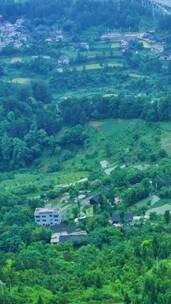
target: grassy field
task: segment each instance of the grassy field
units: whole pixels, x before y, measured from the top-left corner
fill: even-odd
[[[58,72],[64,72],[65,67],[57,67],[57,59],[60,53],[64,55],[68,56],[71,62],[68,67],[68,71],[74,70],[79,72],[85,69],[89,71],[97,70],[101,70],[104,64],[108,64],[111,68],[115,68],[122,67],[123,54],[121,50],[119,42],[109,43],[101,43],[100,41],[93,44],[88,51],[84,50],[78,50],[72,45],[64,44],[63,46],[59,46],[57,55],[55,57],[55,48],[52,56],[48,56],[42,53],[40,57],[44,60],[50,60],[54,67]],[[31,72],[24,67],[34,62],[38,57],[33,55],[22,55],[18,54],[20,55],[2,56],[0,58],[0,63],[3,64],[5,73],[2,79],[6,82],[10,82],[15,83],[20,85],[29,84],[31,79],[42,79],[44,75],[42,75],[37,72]],[[77,58],[78,54],[86,58],[85,64],[78,64],[74,63]],[[17,64],[20,65],[18,69]]]

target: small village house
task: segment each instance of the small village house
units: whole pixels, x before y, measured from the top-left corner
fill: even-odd
[[[40,225],[45,226],[55,226],[60,224],[61,222],[61,209],[57,208],[47,207],[43,208],[36,208],[36,209],[34,213],[35,222]]]
[[[100,195],[97,195],[90,198],[90,205],[96,205],[100,203]]]
[[[68,65],[70,62],[69,58],[66,56],[60,56],[60,58],[58,60],[58,65],[62,66],[63,65]]]
[[[85,231],[75,231],[70,233],[66,231],[62,232],[52,234],[51,239],[51,244],[56,244],[60,242],[64,243],[70,241],[74,243],[78,243],[84,239],[87,235],[87,232]]]

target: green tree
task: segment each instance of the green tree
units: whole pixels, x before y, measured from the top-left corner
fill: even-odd
[[[169,210],[166,210],[164,214],[164,217],[166,224],[169,224],[171,220],[171,215]]]

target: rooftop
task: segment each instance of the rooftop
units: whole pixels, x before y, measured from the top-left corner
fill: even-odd
[[[86,236],[87,234],[87,232],[85,231],[75,231],[71,233],[69,233],[66,231],[63,232],[62,233],[61,231],[60,236],[69,236],[67,235],[72,236]]]
[[[72,237],[81,237],[79,238],[86,236],[87,236],[87,232],[85,231],[76,231],[69,233],[66,231],[62,231],[64,232],[53,233],[51,237],[51,244],[55,244],[61,241],[63,239],[60,237],[69,237],[68,241],[69,240],[72,240]],[[73,240],[74,242],[74,239]]]
[[[60,210],[59,208],[46,207],[44,208],[36,208],[34,214],[35,215],[46,214],[51,213],[55,214],[59,214]]]

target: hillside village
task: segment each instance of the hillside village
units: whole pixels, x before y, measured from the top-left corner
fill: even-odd
[[[63,242],[70,241],[77,243],[81,242],[87,236],[87,232],[84,230],[80,230],[80,228],[83,228],[87,220],[93,218],[96,214],[96,210],[101,204],[103,199],[105,200],[105,204],[110,205],[113,210],[111,214],[112,214],[108,221],[108,225],[120,229],[124,227],[128,227],[140,225],[141,226],[147,222],[145,221],[153,221],[155,214],[160,216],[165,214],[165,212],[170,212],[171,216],[171,206],[169,205],[161,207],[156,208],[152,207],[161,199],[155,195],[151,195],[151,209],[144,210],[144,214],[137,215],[137,211],[119,212],[119,206],[122,202],[121,198],[115,197],[113,202],[109,201],[108,194],[109,188],[102,193],[94,196],[89,196],[89,194],[85,192],[81,191],[77,198],[75,198],[75,204],[80,206],[80,212],[77,213],[78,217],[67,218],[64,209],[66,208],[58,208],[48,204],[43,208],[36,208],[34,214],[35,222],[39,225],[50,227],[52,231],[51,240],[51,244],[55,244],[59,242]],[[67,201],[65,201],[65,204],[69,202],[71,198],[67,195]],[[82,210],[87,211],[84,214]],[[65,198],[67,193],[64,193]]]
[[[92,219],[98,214],[97,210],[102,207],[109,209],[111,215],[108,219],[108,225],[118,229],[134,226],[141,226],[148,221],[153,222],[153,219],[158,216],[164,216],[168,211],[171,216],[171,208],[170,204],[159,207],[154,207],[160,202],[160,197],[151,192],[148,198],[150,208],[144,205],[139,210],[133,207],[123,211],[120,207],[122,204],[122,198],[117,196],[113,197],[110,195],[111,187],[106,185],[101,192],[91,196],[91,191],[82,190],[77,193],[76,197],[71,197],[70,192],[70,186],[72,190],[73,185],[67,186],[63,188],[63,194],[61,198],[58,197],[54,202],[58,202],[56,206],[51,204],[53,202],[46,197],[44,201],[45,207],[35,209],[34,216],[35,222],[39,225],[50,227],[52,232],[51,237],[51,244],[55,244],[61,242],[71,241],[75,243],[81,242],[87,236],[87,232],[84,230],[87,220]],[[74,201],[74,205],[70,211],[70,201]],[[83,182],[81,189],[88,181],[88,180]],[[79,181],[74,184],[79,186]],[[60,205],[62,207],[56,207]]]
[[[15,23],[12,23],[4,20],[2,15],[1,17],[0,15],[0,50],[7,47],[13,47],[17,49],[20,49],[25,46],[28,46],[29,33],[23,23],[24,23],[24,19],[17,19]]]
[[[88,70],[88,71],[99,70],[106,67],[117,69],[122,68],[125,63],[125,56],[130,52],[142,55],[150,53],[158,56],[163,60],[171,60],[171,51],[166,46],[165,38],[153,32],[123,32],[111,31],[99,35],[92,41],[89,36],[84,36],[80,41],[76,42],[73,40],[76,38],[70,36],[64,31],[57,26],[53,27],[42,25],[37,26],[36,31],[32,32],[29,28],[25,19],[23,18],[17,19],[14,23],[4,20],[3,16],[0,16],[0,43],[1,61],[6,63],[9,52],[15,63],[15,55],[20,64],[20,65],[34,62],[39,57],[45,62],[42,64],[51,64],[59,73],[67,71],[69,72],[76,71],[78,72]],[[45,50],[37,55],[34,50],[37,42],[39,40],[40,49]],[[21,56],[22,50],[26,49],[28,54],[27,57]],[[12,66],[9,66],[9,77]],[[18,77],[22,78],[19,74]]]
[[[0,16],[0,36],[1,62],[5,67],[1,77],[16,84],[29,84],[39,74],[44,74],[44,70],[40,70],[47,66],[47,73],[52,70],[52,72],[68,74],[74,71],[78,73],[88,71],[92,72],[107,68],[120,71],[124,68],[130,78],[145,79],[149,76],[143,75],[128,65],[129,55],[139,55],[145,58],[146,55],[153,56],[162,60],[167,61],[171,59],[171,54],[168,49],[167,51],[165,37],[154,32],[129,32],[109,31],[96,35],[93,42],[87,34],[76,42],[74,37],[70,36],[58,26],[53,26],[41,25],[37,26],[35,33],[29,30],[26,20],[22,18],[17,19],[14,23],[4,20],[3,16]],[[110,190],[105,187],[96,193],[94,191],[82,189],[73,197],[70,193],[70,189],[73,185],[72,182],[63,187],[63,193],[59,196],[57,204],[45,196],[44,205],[42,212],[48,213],[52,211],[51,220],[42,217],[38,214],[40,210],[35,209],[35,220],[37,224],[42,225],[55,227],[59,225],[70,221],[75,222],[77,230],[81,221],[83,222],[88,218],[96,216],[95,208],[100,206],[101,199],[105,199],[111,211],[111,215],[109,219],[109,225],[113,225],[116,228],[121,228],[124,224],[128,225],[131,224],[135,225],[139,222],[141,223],[150,219],[150,213],[148,212],[143,215],[131,210],[121,216],[121,210],[117,210],[122,202],[122,198],[117,195],[110,197]],[[116,169],[116,165],[109,165],[108,160],[101,160],[99,165],[106,176],[110,177],[111,173]],[[60,215],[60,219],[58,225],[53,218],[53,208],[58,208]],[[74,214],[67,216],[70,209],[70,200],[74,201],[77,209]],[[34,52],[34,47],[37,42],[39,38],[41,53],[38,54]],[[30,69],[36,68],[34,72],[29,79],[29,71],[27,69],[30,65]],[[148,198],[151,203],[155,194],[151,192]],[[17,70],[15,73],[22,73],[13,77],[13,71],[16,64]],[[79,184],[83,184],[88,182],[88,178],[83,178]],[[12,48],[11,53],[5,52],[8,47]],[[151,204],[151,213],[159,210],[153,210],[153,202]],[[23,55],[23,49],[27,49],[27,55]],[[54,233],[61,233],[65,232],[68,238],[67,232],[62,230]],[[108,98],[110,94],[102,95]],[[126,165],[119,167],[124,169]],[[51,211],[47,210],[52,207]],[[10,72],[12,76],[10,80]],[[67,99],[68,97],[61,97]]]
[[[171,304],[171,90],[171,10],[160,0],[121,0],[0,0],[0,304]]]

